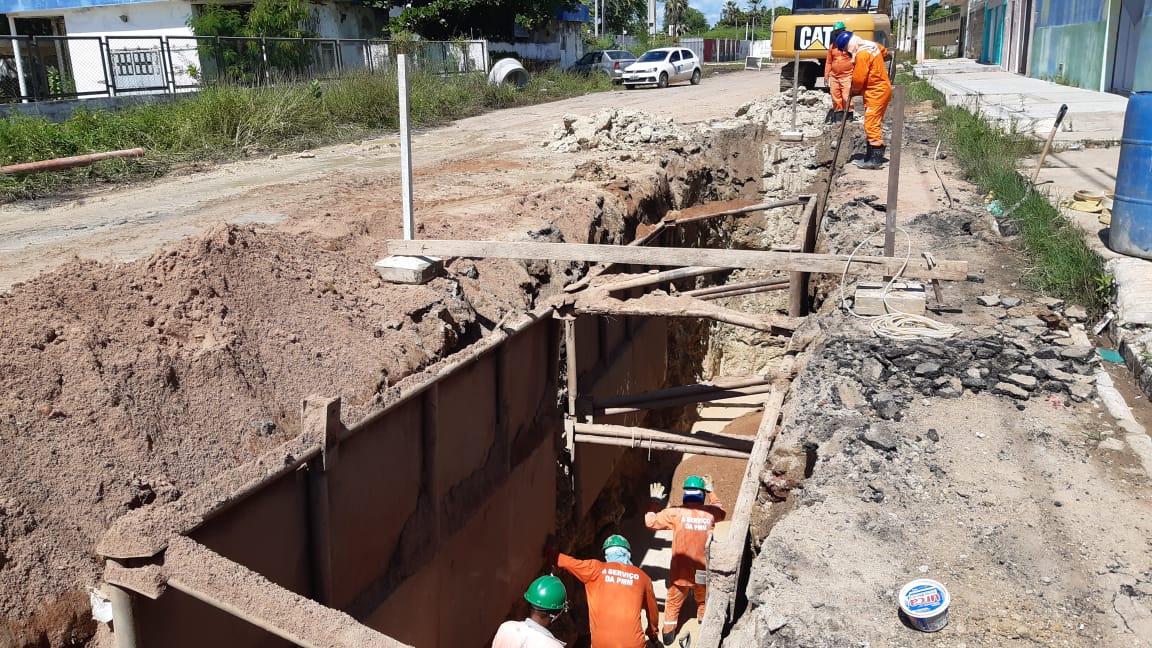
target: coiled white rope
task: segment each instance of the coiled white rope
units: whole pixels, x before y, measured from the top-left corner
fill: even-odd
[[[959,333],[958,327],[920,315],[903,312],[887,302],[888,293],[906,269],[911,257],[911,238],[907,230],[897,227],[906,239],[906,256],[900,269],[883,287],[881,297],[887,310],[893,311],[883,315],[867,316],[858,314],[848,302],[845,292],[847,274],[852,261],[862,247],[884,230],[876,232],[862,240],[853,250],[849,256],[840,280],[840,295],[841,305],[854,317],[868,321],[873,332],[880,337],[898,340],[933,339],[947,339]],[[932,258],[927,257],[930,263]]]

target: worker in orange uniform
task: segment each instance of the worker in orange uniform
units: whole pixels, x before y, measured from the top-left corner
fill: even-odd
[[[565,644],[554,637],[548,628],[555,619],[567,609],[566,589],[561,581],[554,576],[546,575],[535,579],[524,594],[524,598],[531,606],[530,616],[522,621],[506,621],[499,627],[492,644],[492,648],[563,648]]]
[[[850,92],[854,66],[851,55],[835,46],[835,37],[847,29],[842,21],[837,21],[832,32],[832,41],[829,45],[825,68],[825,78],[833,104],[832,122],[837,123],[842,119],[852,119],[852,108],[850,104]]]
[[[836,37],[835,44],[837,48],[848,52],[853,58],[854,69],[852,78],[851,91],[852,96],[863,96],[863,102],[865,107],[864,128],[867,139],[867,151],[864,158],[856,162],[857,166],[866,169],[880,169],[884,161],[883,157],[885,145],[882,132],[882,121],[891,98],[892,88],[884,61],[888,53],[885,47],[874,42],[865,40],[855,35],[850,31],[844,31]]]
[[[643,571],[631,564],[631,549],[627,540],[619,535],[612,535],[603,542],[604,560],[579,560],[557,551],[549,545],[545,550],[547,560],[572,574],[585,585],[589,611],[589,622],[592,648],[645,648],[647,639],[657,640],[658,607],[651,580]],[[642,610],[646,616],[646,624],[641,625],[640,616]]]
[[[673,530],[672,553],[662,631],[663,645],[672,645],[678,628],[680,611],[691,589],[697,606],[697,620],[703,621],[706,597],[706,585],[697,578],[697,572],[706,569],[705,553],[707,542],[716,522],[723,520],[727,516],[718,498],[712,493],[711,480],[695,476],[688,476],[684,483],[683,505],[658,511],[666,495],[663,484],[655,483],[650,485],[651,509],[645,516],[645,524],[650,530]]]

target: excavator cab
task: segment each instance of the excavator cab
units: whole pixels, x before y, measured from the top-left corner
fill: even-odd
[[[793,0],[793,14],[777,18],[773,26],[772,57],[784,63],[781,73],[781,89],[790,89],[795,82],[808,89],[814,88],[818,79],[822,77],[833,26],[837,21],[843,21],[848,29],[864,38],[888,47],[891,39],[891,24],[888,14],[892,0],[884,0],[874,3],[869,0]],[[795,60],[798,51],[801,56],[798,69]]]

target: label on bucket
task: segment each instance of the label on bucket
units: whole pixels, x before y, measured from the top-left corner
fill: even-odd
[[[910,589],[905,595],[905,606],[909,612],[918,613],[933,613],[943,606],[944,602],[944,598],[943,594],[938,587],[928,584],[920,584]]]

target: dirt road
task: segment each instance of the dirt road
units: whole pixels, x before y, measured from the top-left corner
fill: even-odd
[[[285,223],[285,228],[296,233],[312,230],[325,235],[339,235],[342,229],[331,221],[333,214],[356,210],[393,210],[399,214],[399,138],[392,136],[318,149],[305,153],[237,162],[150,183],[0,207],[0,291],[76,257],[101,261],[127,261],[145,257],[160,246],[201,232],[215,223]],[[462,120],[445,127],[413,134],[414,194],[418,220],[440,212],[448,215],[467,213],[469,205],[483,203],[503,194],[518,193],[570,178],[581,157],[557,155],[541,146],[564,114],[585,115],[609,108],[638,111],[684,123],[730,118],[738,105],[778,91],[777,71],[744,72],[710,75],[698,86],[683,84],[666,89],[615,90],[557,102],[499,111]]]

